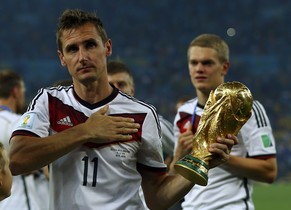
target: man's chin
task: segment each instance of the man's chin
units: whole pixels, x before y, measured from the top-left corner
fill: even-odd
[[[87,77],[85,77],[80,80],[81,83],[85,85],[88,85],[93,83],[96,82],[97,78],[94,76],[90,76],[92,77],[89,76]]]

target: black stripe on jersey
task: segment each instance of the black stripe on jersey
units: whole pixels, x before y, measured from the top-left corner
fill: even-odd
[[[44,93],[44,88],[41,88],[38,92],[37,94],[32,100],[29,105],[27,109],[27,111],[31,111],[34,110],[36,102],[40,96]]]
[[[60,91],[64,89],[67,93],[72,87],[73,89],[73,85],[69,86],[62,86],[52,87],[42,88],[39,90],[38,91],[37,95],[33,98],[29,105],[27,109],[27,111],[31,111],[34,110],[36,102],[41,95],[43,94],[45,89],[54,90],[58,90]]]
[[[263,109],[259,103],[258,101],[254,101],[253,104],[252,111],[253,109],[253,113],[255,116],[255,120],[256,118],[257,125],[260,129],[260,127],[265,127],[267,126],[267,122],[266,117],[263,111]]]
[[[249,209],[248,202],[250,200],[250,196],[249,192],[250,194],[249,190],[250,192],[248,185],[248,179],[247,178],[243,178],[243,183],[246,194],[246,197],[243,199],[246,206],[246,210],[248,210]]]
[[[139,100],[134,97],[131,96],[127,94],[122,92],[123,91],[119,91],[120,94],[135,102],[145,106],[149,108],[152,112],[155,118],[155,122],[156,120],[159,135],[161,138],[161,128],[158,116],[156,110],[156,109],[153,105],[145,103],[145,102]]]
[[[73,89],[73,85],[65,86],[60,86],[62,85],[59,86],[49,87],[46,89],[53,90],[65,90],[67,93],[72,87]]]

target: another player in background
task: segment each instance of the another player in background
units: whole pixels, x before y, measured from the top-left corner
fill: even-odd
[[[22,111],[25,104],[25,85],[23,80],[20,75],[19,75],[13,71],[4,69],[0,71],[0,140],[4,145],[7,152],[9,152],[10,148],[9,141],[12,131],[14,124],[15,126],[16,121],[20,119],[20,112]],[[13,176],[13,181],[11,193],[11,196],[0,203],[0,209],[19,210],[39,210],[38,197],[35,186],[34,178],[34,174],[27,174],[25,175]]]
[[[73,86],[41,88],[30,104],[27,111],[22,117],[12,135],[11,141],[10,166],[12,174],[23,174],[43,167],[49,164],[50,200],[50,210],[69,209],[111,209],[143,209],[143,204],[138,195],[140,186],[142,185],[147,204],[152,209],[166,209],[186,194],[195,185],[179,175],[169,176],[166,172],[166,166],[163,161],[161,141],[159,139],[160,127],[156,112],[153,107],[122,92],[109,84],[107,74],[107,59],[112,53],[112,41],[108,38],[102,21],[94,14],[79,10],[69,10],[64,11],[59,20],[57,31],[58,54],[62,65],[68,69],[73,81]],[[216,143],[212,144],[209,149],[210,152],[217,154],[217,158],[210,163],[212,168],[228,160],[229,151],[237,141],[237,137],[229,136],[229,138],[218,138]]]
[[[185,200],[182,204],[183,210],[224,210],[243,209],[254,210],[254,205],[252,199],[252,182],[257,181],[267,183],[272,183],[276,179],[277,171],[277,167],[275,141],[270,123],[264,108],[258,101],[254,100],[251,117],[241,129],[237,136],[239,140],[239,144],[235,145],[230,154],[229,162],[209,171],[208,178],[208,186],[196,186],[185,196]],[[174,122],[176,141],[176,149],[175,160],[179,159],[190,152],[192,148],[193,136],[196,131],[203,108],[207,100],[211,90],[216,89],[220,84],[224,83],[225,76],[228,72],[229,68],[229,48],[225,41],[216,35],[210,34],[202,34],[194,39],[190,44],[188,50],[188,63],[189,71],[192,83],[196,90],[197,97],[186,102],[179,108],[176,116]]]

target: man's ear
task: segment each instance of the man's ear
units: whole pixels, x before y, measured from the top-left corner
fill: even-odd
[[[225,76],[227,74],[230,67],[230,63],[229,62],[225,62],[223,65],[223,71],[221,72],[222,76]]]
[[[106,51],[106,55],[107,57],[111,56],[112,52],[112,43],[111,39],[108,39],[105,44]]]
[[[18,97],[19,87],[16,86],[15,85],[11,91],[11,95],[16,98]]]
[[[61,62],[61,64],[64,68],[66,66],[66,62],[64,61],[64,57],[61,51],[60,50],[56,51],[58,52],[58,55]]]

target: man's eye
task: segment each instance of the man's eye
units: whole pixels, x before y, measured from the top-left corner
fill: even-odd
[[[96,43],[92,42],[88,42],[86,45],[87,48],[95,48],[96,47]]]
[[[79,49],[77,47],[73,46],[71,48],[70,46],[67,50],[67,52],[75,52]]]
[[[194,66],[198,64],[197,63],[196,61],[191,61],[190,64]]]
[[[126,83],[124,82],[118,82],[117,85],[119,88],[124,88],[126,85]]]
[[[206,60],[208,61],[204,61],[203,64],[204,65],[208,66],[213,64],[214,63],[210,60]]]

